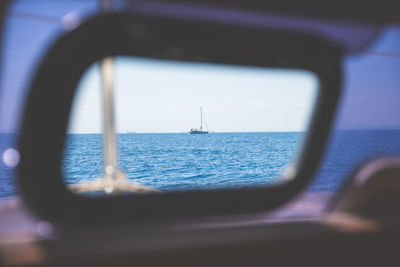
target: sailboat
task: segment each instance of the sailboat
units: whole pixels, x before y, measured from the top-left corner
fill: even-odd
[[[202,127],[203,123],[202,125],[203,118],[202,113],[202,108],[200,108],[200,118],[201,122],[200,129],[190,129],[189,133],[192,134],[208,134],[208,129],[207,131],[203,131]]]

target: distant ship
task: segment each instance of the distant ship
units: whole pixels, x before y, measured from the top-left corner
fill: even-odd
[[[201,122],[200,129],[190,129],[189,133],[192,134],[208,134],[208,128],[207,131],[203,131],[202,127],[203,123],[202,125],[203,119],[202,112],[202,108],[200,108],[200,118]]]

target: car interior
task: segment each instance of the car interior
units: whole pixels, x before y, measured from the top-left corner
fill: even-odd
[[[400,236],[400,19],[400,1],[342,0],[326,2],[312,0],[250,1],[198,0],[86,0],[80,1],[8,0],[0,2],[0,186],[0,266],[362,266],[399,266],[398,240]]]

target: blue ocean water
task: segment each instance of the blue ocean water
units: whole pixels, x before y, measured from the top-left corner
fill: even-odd
[[[337,190],[341,183],[351,175],[354,170],[367,161],[383,156],[400,156],[400,130],[349,130],[345,131],[337,131],[333,133],[330,144],[328,145],[321,165],[314,180],[308,190],[311,191],[332,191]]]
[[[6,165],[5,160],[5,151],[11,147],[15,147],[17,136],[13,134],[0,134],[0,198],[7,197],[12,195],[16,193],[15,178],[14,180],[15,174],[15,170]]]
[[[253,186],[277,182],[284,167],[294,161],[302,138],[302,133],[286,132],[288,133],[211,133],[207,135],[172,134],[119,134],[120,158],[120,166],[131,180],[163,190],[186,190],[202,188],[212,188],[246,186]],[[313,182],[307,190],[313,191],[335,191],[351,171],[364,161],[378,156],[393,155],[400,155],[400,130],[359,130],[355,131],[337,131],[333,133],[330,143],[324,156],[323,162]],[[73,183],[77,181],[88,180],[100,177],[102,172],[102,142],[101,135],[87,135],[68,135],[64,165],[64,171],[67,183]],[[0,198],[14,195],[17,190],[14,184],[14,169],[5,165],[4,161],[0,159]],[[0,138],[0,156],[9,147],[15,146],[15,136],[2,134]]]
[[[294,161],[303,133],[285,132],[283,133],[212,133],[205,135],[191,135],[187,133],[119,134],[119,159],[121,168],[128,178],[136,182],[162,190],[188,190],[204,188],[213,188],[251,186],[274,183],[278,181],[280,174],[286,165]],[[85,179],[91,179],[100,177],[102,173],[102,156],[101,135],[68,135],[65,154],[64,171],[67,183],[71,183]]]

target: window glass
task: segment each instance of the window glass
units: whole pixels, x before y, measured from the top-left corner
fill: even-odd
[[[359,53],[346,57],[343,63],[344,71],[343,96],[338,109],[336,121],[329,145],[325,154],[324,161],[316,178],[309,190],[334,192],[353,170],[365,161],[381,156],[400,156],[400,93],[399,89],[400,79],[400,26],[391,26],[386,28],[372,45]]]

